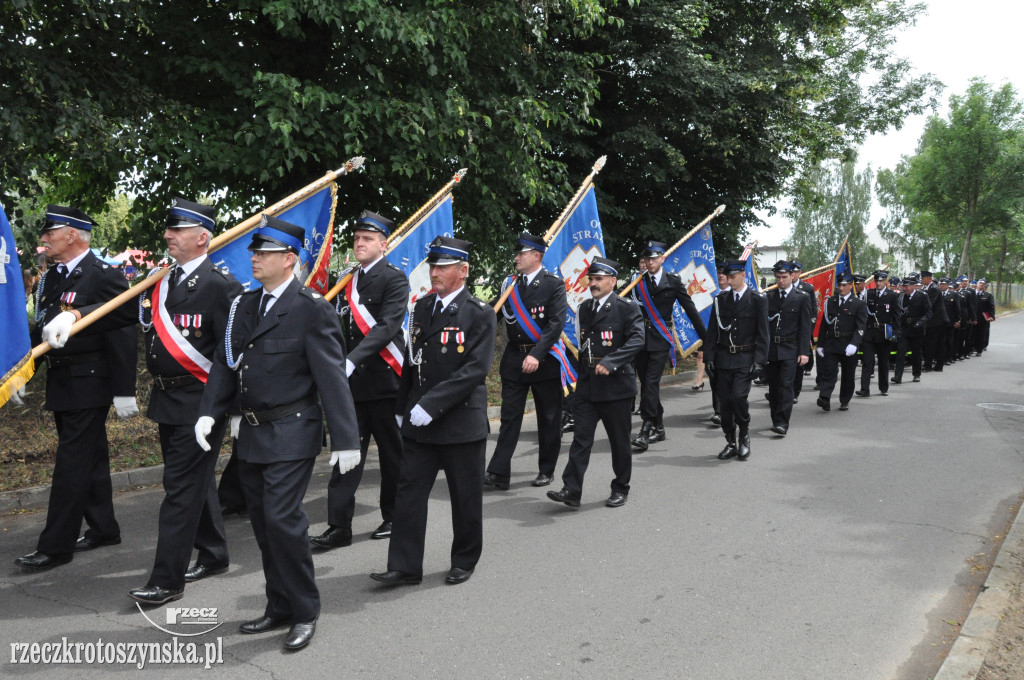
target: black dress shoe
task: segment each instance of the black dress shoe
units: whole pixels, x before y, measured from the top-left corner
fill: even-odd
[[[656,443],[661,442],[666,440],[666,435],[665,428],[656,426],[652,431],[651,435],[647,438],[649,443]]]
[[[239,506],[226,504],[221,506],[222,516],[226,517],[227,516],[238,514],[240,515],[245,513],[247,509],[243,506]]]
[[[323,549],[330,549],[340,547],[346,547],[352,545],[352,531],[350,527],[346,528],[330,525],[324,533],[318,536],[308,536],[309,541],[313,546]]]
[[[738,438],[737,449],[737,460],[741,461],[745,461],[750,457],[751,452],[749,432],[741,431]]]
[[[554,501],[563,503],[571,507],[580,507],[581,501],[581,495],[572,492],[566,488],[564,488],[558,491],[548,491],[546,495],[550,499]]]
[[[120,536],[102,539],[96,539],[85,536],[81,536],[76,542],[74,548],[74,552],[79,552],[92,550],[101,547],[116,545],[120,544],[121,540]]]
[[[128,596],[140,603],[151,605],[161,605],[171,601],[181,599],[183,595],[184,589],[170,589],[157,586],[145,586],[147,587],[130,590]]]
[[[228,564],[216,564],[214,565],[204,564],[198,563],[188,568],[185,573],[185,582],[192,582],[200,580],[207,577],[219,574],[224,573],[228,570]]]
[[[846,411],[850,408],[849,407],[848,403],[841,403],[840,402],[839,411]]]
[[[868,390],[859,390],[854,393],[859,397],[870,397],[870,391]]]
[[[794,397],[792,404],[793,402],[793,406],[794,405],[798,404],[798,398],[796,397]]]
[[[826,412],[830,411],[830,400],[822,397],[818,397],[816,404]]]
[[[887,396],[887,391],[881,391],[879,394],[884,397]]]
[[[921,380],[920,376],[914,376],[912,380],[912,382],[920,382]]]
[[[736,444],[734,440],[727,440],[727,444],[725,448],[719,453],[717,457],[721,460],[725,460],[729,459],[733,457],[737,454],[737,449]]]
[[[383,521],[379,527],[371,534],[371,539],[386,539],[391,537],[392,531],[392,525],[391,521]]]
[[[899,378],[892,378],[890,382],[891,384],[895,384],[898,385],[902,383],[902,380]]]
[[[553,476],[542,473],[539,473],[535,479],[531,483],[532,486],[537,487],[541,487],[546,486],[551,484],[553,480]]]
[[[277,617],[265,615],[261,617],[241,624],[238,630],[244,634],[257,634],[271,631],[291,622],[289,617]]]
[[[649,421],[644,421],[638,434],[631,442],[632,447],[638,452],[643,452],[647,450],[649,446],[649,437],[653,428],[653,423]]]
[[[720,414],[715,413],[711,418],[711,422],[715,425],[721,425],[721,418]]]
[[[509,481],[501,481],[498,476],[492,473],[486,473],[483,483],[485,487],[494,488],[500,490],[507,490],[511,487]]]
[[[284,649],[290,651],[296,651],[301,649],[308,645],[315,633],[317,619],[311,620],[313,621],[292,624],[284,645]]]
[[[422,583],[422,576],[409,574],[395,570],[389,570],[381,573],[371,573],[370,578],[378,582],[388,586],[403,585],[416,585]]]
[[[620,492],[612,492],[606,501],[605,505],[608,507],[621,507],[627,502],[627,494]]]
[[[784,436],[788,433],[788,427],[781,425],[775,425],[770,428],[772,432],[779,435]]]
[[[16,558],[14,562],[16,565],[28,571],[37,572],[45,571],[54,567],[69,563],[72,559],[73,555],[70,553],[58,555],[51,555],[37,551],[30,554]]]
[[[457,567],[452,567],[449,571],[445,579],[446,584],[460,584],[468,581],[475,569],[465,569]]]

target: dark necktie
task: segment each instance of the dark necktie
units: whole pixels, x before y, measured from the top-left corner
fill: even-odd
[[[181,267],[176,266],[173,271],[170,278],[169,288],[168,291],[173,291],[179,283],[182,271]]]
[[[738,293],[737,292],[734,296],[734,302],[737,303],[740,301],[741,295]]]
[[[786,298],[787,294],[787,292],[785,291],[781,291],[781,302],[784,302]]]
[[[56,267],[57,272],[63,277],[67,277],[69,271],[67,267],[64,263],[58,263]]]
[[[437,298],[435,305],[432,312],[431,319],[432,323],[439,315],[443,309],[443,304],[441,299]]]
[[[260,305],[259,310],[259,317],[262,318],[264,317],[270,300],[274,297],[273,295],[268,293],[263,295]]]

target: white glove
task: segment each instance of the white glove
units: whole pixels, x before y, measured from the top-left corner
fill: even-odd
[[[23,386],[15,391],[10,395],[10,401],[19,406],[24,406],[24,402],[22,398],[26,396],[25,386]]]
[[[229,420],[229,426],[230,436],[235,439],[238,439],[239,434],[240,425],[242,418],[239,414],[235,416],[231,416]]]
[[[401,415],[395,415],[396,421],[398,425],[399,428],[401,428],[403,424],[404,420],[403,416]]]
[[[822,347],[818,347],[816,350],[816,354],[823,359],[824,355],[824,351]]]
[[[418,404],[411,409],[409,416],[411,425],[418,427],[427,425],[432,421],[432,417],[420,406]]]
[[[56,316],[50,323],[43,327],[42,332],[43,339],[54,349],[62,348],[67,342],[70,332],[72,326],[76,320],[75,314],[69,311],[65,311]]]
[[[134,396],[115,396],[113,399],[113,405],[118,417],[125,419],[139,414],[139,410]]]
[[[848,344],[845,350],[846,357],[852,356],[857,352],[857,347],[852,344]]]
[[[359,450],[347,450],[343,451],[334,451],[331,453],[330,466],[337,464],[338,468],[340,474],[344,474],[356,467],[360,460],[361,455]]]
[[[346,359],[346,376],[349,377],[351,376],[355,369],[355,366],[350,360]]]
[[[207,416],[202,416],[197,421],[194,428],[197,442],[203,450],[208,452],[212,449],[210,445],[207,441],[207,438],[210,434],[215,423],[214,418]]]

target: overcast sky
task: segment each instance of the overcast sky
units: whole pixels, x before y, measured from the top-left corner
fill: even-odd
[[[927,12],[916,25],[903,31],[894,47],[896,53],[909,59],[918,72],[934,74],[946,87],[940,96],[943,115],[950,95],[964,93],[972,76],[979,76],[996,86],[1010,81],[1021,95],[1024,90],[1024,72],[1021,67],[1020,49],[1024,3],[1019,0],[926,0]],[[861,167],[868,164],[875,170],[895,167],[902,156],[914,154],[927,116],[922,115],[909,118],[901,130],[870,137],[860,151],[859,163]],[[779,213],[771,217],[761,215],[771,226],[750,228],[750,236],[762,245],[777,245],[790,235],[791,226]],[[869,232],[882,215],[876,205]]]

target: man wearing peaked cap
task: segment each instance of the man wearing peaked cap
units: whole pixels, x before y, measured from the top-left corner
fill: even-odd
[[[987,279],[981,278],[977,280],[976,298],[977,310],[974,343],[975,356],[981,356],[982,352],[986,351],[989,343],[990,325],[995,320],[996,309],[993,295],[988,290]]]
[[[134,323],[134,310],[130,304],[121,306],[76,335],[70,336],[72,324],[129,287],[121,271],[101,262],[88,248],[94,221],[79,208],[49,204],[40,238],[50,259],[58,263],[46,271],[39,285],[33,343],[45,340],[52,349],[38,361],[47,365],[45,409],[53,411],[58,440],[45,527],[40,535],[35,552],[15,559],[15,564],[29,571],[42,571],[70,562],[74,552],[120,543],[120,529],[114,515],[105,420],[112,402],[121,416],[135,413],[135,339],[133,327],[130,337],[122,332]],[[79,539],[83,518],[89,527]],[[130,344],[131,362],[122,361]]]
[[[802,268],[802,263],[798,260],[793,260],[793,284],[796,289],[808,295],[811,300],[812,338],[813,343],[814,326],[818,317],[818,299],[813,285],[805,281],[801,280]],[[803,381],[805,374],[809,375],[814,366],[815,355],[812,351],[808,363],[801,368],[798,368],[794,381],[794,404],[796,403],[802,390]]]
[[[660,383],[666,363],[671,359],[674,367],[675,344],[673,336],[673,306],[679,302],[702,342],[706,334],[705,326],[680,276],[663,270],[667,244],[650,240],[641,253],[641,264],[647,269],[632,292],[645,321],[645,345],[636,356],[635,362],[640,382],[640,409],[643,422],[639,433],[631,444],[640,452],[647,450],[649,443],[664,441],[665,431],[662,420],[664,409],[660,401]]]
[[[704,352],[704,361],[710,375],[714,375],[720,404],[722,427],[727,443],[717,457],[723,461],[736,456],[741,461],[747,460],[751,453],[749,433],[750,419],[748,398],[752,380],[763,368],[768,356],[769,344],[768,308],[767,299],[749,287],[745,279],[746,262],[740,260],[728,260],[722,269],[728,277],[731,291],[722,293],[715,297]]]
[[[976,292],[970,285],[968,276],[962,275],[959,280],[959,287],[958,291],[963,303],[962,323],[958,340],[957,356],[958,360],[967,360],[972,353],[974,332],[977,324],[977,303]]]
[[[942,369],[943,351],[943,344],[945,340],[945,330],[949,322],[946,308],[943,303],[941,291],[933,279],[932,272],[923,270],[921,274],[922,289],[927,295],[932,308],[932,315],[926,326],[923,350],[923,372],[929,372]]]
[[[793,382],[796,374],[807,362],[811,353],[812,318],[810,300],[808,296],[794,287],[792,278],[793,264],[782,259],[773,266],[777,287],[767,293],[770,339],[766,371],[773,432],[785,436],[789,429],[793,398]]]
[[[951,280],[947,277],[941,277],[939,281],[939,289],[941,293],[941,301],[946,313],[947,323],[941,331],[941,337],[935,360],[936,364],[932,369],[936,372],[942,372],[945,365],[951,364],[956,355],[955,343],[961,324],[963,312],[963,302],[956,290],[950,286]]]
[[[575,429],[567,463],[562,475],[563,489],[546,493],[550,499],[574,507],[580,506],[584,477],[589,464],[597,423],[603,423],[609,439],[614,477],[606,506],[617,507],[624,505],[630,492],[631,456],[629,436],[631,415],[630,406],[636,391],[636,379],[632,361],[645,342],[642,314],[634,303],[614,294],[621,266],[615,260],[596,256],[588,269],[590,298],[580,305],[578,315],[580,350],[578,384],[574,403]]]
[[[382,522],[370,536],[375,539],[390,538],[402,449],[401,435],[394,417],[399,381],[404,362],[405,338],[402,325],[406,314],[409,297],[409,283],[404,273],[388,261],[384,254],[395,223],[389,219],[364,209],[353,228],[353,250],[357,265],[350,270],[353,277],[337,298],[336,307],[339,311],[345,337],[347,357],[346,369],[355,404],[360,437],[360,460],[354,470],[344,473],[336,467],[332,468],[328,491],[328,529],[318,536],[311,536],[310,541],[318,548],[327,549],[351,545],[356,491],[361,481],[371,435],[376,443],[381,475],[379,502]]]
[[[519,235],[515,252],[516,275],[506,282],[505,288],[512,287],[511,293],[499,312],[508,338],[500,363],[499,371],[502,383],[501,423],[495,448],[487,468],[484,484],[488,488],[509,489],[512,457],[519,439],[527,396],[532,390],[538,427],[538,472],[531,485],[538,487],[550,484],[554,475],[561,444],[562,380],[562,363],[551,351],[554,346],[566,362],[568,351],[559,345],[566,317],[567,303],[564,282],[560,277],[544,270],[541,263],[547,247],[542,237],[524,232]]]
[[[267,600],[263,616],[240,625],[244,634],[265,633],[287,624],[291,626],[283,647],[288,650],[303,649],[313,637],[320,608],[303,500],[323,438],[323,420],[328,423],[332,452],[330,464],[346,472],[359,462],[359,439],[354,405],[346,377],[344,341],[334,308],[315,292],[300,284],[293,271],[305,238],[302,227],[265,215],[249,246],[253,275],[263,286],[236,297],[229,312],[225,342],[220,343],[199,407],[194,436],[204,451],[212,449],[208,440],[230,404],[239,404],[243,415],[238,435],[239,472],[249,516],[262,557]]]
[[[818,353],[819,361],[819,372],[818,379],[820,390],[817,405],[826,411],[830,411],[830,397],[841,372],[839,411],[846,411],[855,389],[856,353],[863,339],[867,321],[867,305],[854,294],[854,276],[848,273],[836,274],[838,292],[825,301],[820,329]]]
[[[226,571],[230,562],[214,477],[217,454],[228,420],[222,416],[212,429],[212,453],[202,450],[193,434],[200,401],[217,350],[223,343],[230,305],[244,289],[231,275],[213,265],[206,253],[216,224],[215,207],[174,199],[168,214],[164,238],[174,263],[170,272],[138,300],[139,321],[143,328],[147,367],[155,382],[146,415],[158,425],[164,462],[163,485],[165,495],[160,507],[157,546],[153,568],[146,586],[129,591],[129,597],[146,604],[161,604],[181,598],[186,583]],[[199,552],[195,566],[188,567],[194,545]]]
[[[927,293],[916,289],[921,279],[915,274],[910,274],[902,279],[903,292],[899,297],[901,331],[897,348],[897,355],[892,384],[901,384],[906,360],[906,352],[911,351],[911,363],[914,382],[920,382],[922,367],[922,352],[926,326],[933,313]]]
[[[407,362],[402,372],[394,413],[403,435],[403,454],[393,515],[386,571],[371,574],[371,579],[388,586],[418,584],[422,579],[429,496],[439,471],[444,470],[450,496],[453,531],[450,569],[445,580],[449,585],[461,584],[470,578],[480,557],[483,543],[482,499],[486,440],[488,431],[486,379],[493,357],[497,322],[493,308],[470,294],[466,285],[472,243],[460,239],[440,236],[430,244],[427,258],[433,292],[418,299],[410,315]]]
[[[860,390],[855,393],[860,397],[869,397],[871,383],[877,358],[879,394],[887,396],[889,385],[889,359],[893,344],[899,332],[899,313],[898,294],[886,286],[888,272],[884,270],[876,270],[873,275],[876,284],[874,288],[865,290],[862,296],[867,309],[867,321],[863,339],[860,348],[863,354]]]

